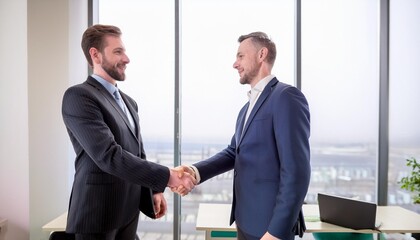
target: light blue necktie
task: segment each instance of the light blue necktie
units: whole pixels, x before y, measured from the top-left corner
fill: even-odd
[[[126,115],[129,121],[132,128],[133,129],[135,129],[135,124],[133,118],[125,106],[125,105],[122,99],[118,89],[116,89],[114,93],[114,96],[118,104]]]
[[[117,88],[114,93],[114,96],[117,102],[120,107],[124,112],[125,113],[127,114],[125,108],[123,101],[119,92]]]

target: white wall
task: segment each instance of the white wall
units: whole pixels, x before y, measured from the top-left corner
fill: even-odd
[[[26,0],[18,0],[14,1],[0,0],[0,30],[1,34],[0,41],[0,109],[1,113],[0,122],[0,217],[8,219],[7,239],[14,240],[29,239],[29,162],[28,151],[29,147],[28,142],[28,86],[27,77],[28,73],[27,68],[27,31]]]
[[[52,0],[0,0],[0,90],[0,109],[1,113],[0,128],[0,217],[8,219],[7,240],[48,239],[48,234],[41,231],[42,225],[67,210],[71,176],[72,166],[69,162],[70,143],[61,116],[61,102],[63,93],[68,86],[86,79],[86,62],[80,49],[80,38],[87,25],[87,1],[83,0],[56,1]]]

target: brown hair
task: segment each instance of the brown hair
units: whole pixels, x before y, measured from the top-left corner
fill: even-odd
[[[120,37],[122,33],[120,29],[118,27],[110,25],[106,25],[96,24],[86,29],[82,37],[81,46],[84,54],[90,66],[92,67],[93,65],[91,57],[89,51],[92,47],[98,49],[101,53],[106,46],[105,37],[106,36],[113,36]]]
[[[268,49],[267,60],[268,63],[273,65],[275,61],[276,57],[276,47],[274,42],[268,37],[266,33],[262,32],[253,32],[246,35],[243,35],[238,38],[238,42],[240,43],[246,39],[250,38],[253,44],[258,47],[265,47]]]

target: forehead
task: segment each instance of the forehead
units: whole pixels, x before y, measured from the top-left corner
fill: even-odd
[[[109,36],[105,36],[104,41],[105,39],[105,48],[115,49],[116,48],[124,48],[124,45],[120,37],[116,36],[108,35]]]
[[[252,52],[256,50],[256,46],[255,46],[250,38],[243,40],[240,44],[238,48],[238,52],[249,52],[253,51]]]

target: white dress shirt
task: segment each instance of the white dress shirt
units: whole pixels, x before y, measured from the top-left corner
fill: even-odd
[[[249,106],[246,115],[243,128],[244,126],[245,128],[246,123],[251,112],[261,93],[269,82],[276,76],[273,75],[268,75],[268,76],[262,79],[247,93],[249,98]]]
[[[268,76],[260,80],[248,93],[249,100],[250,102],[246,115],[244,126],[249,116],[249,115],[253,108],[261,93],[268,84],[275,76],[273,75],[268,75]],[[193,170],[195,174],[195,177],[197,181],[197,185],[201,180],[200,175],[198,169],[194,166],[190,166]]]

